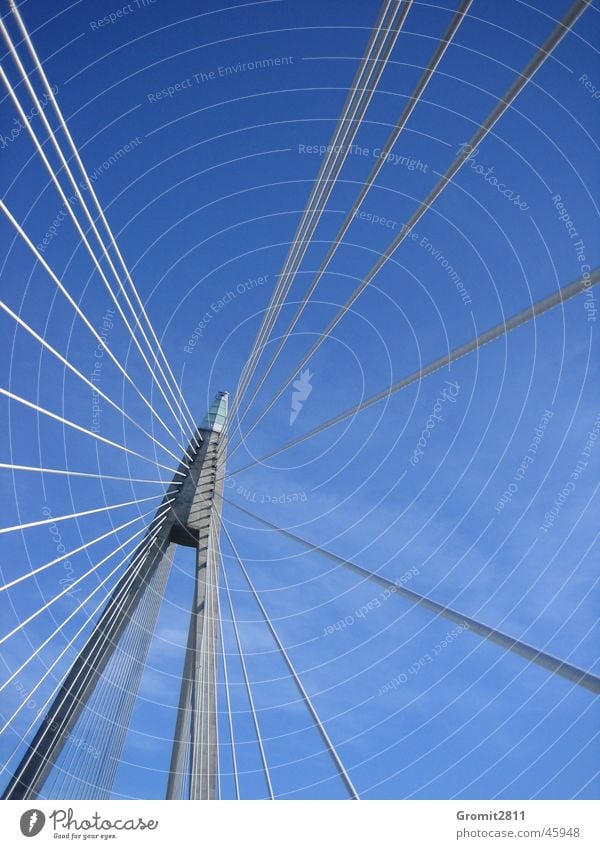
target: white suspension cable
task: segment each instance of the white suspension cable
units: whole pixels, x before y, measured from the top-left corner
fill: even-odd
[[[275,798],[269,769],[267,761],[253,696],[247,669],[244,653],[238,629],[233,602],[225,569],[225,565],[222,558],[222,573],[233,627],[246,690],[252,716],[267,786],[270,800]]]
[[[24,406],[76,430],[86,435],[103,443],[137,457],[147,462],[171,472],[176,472],[177,470],[158,462],[157,460],[149,458],[132,449],[122,445],[76,423],[57,414],[0,386],[0,394]]]
[[[124,687],[123,674],[132,667],[127,662],[135,657],[143,641],[139,620],[132,617],[114,646],[112,654],[81,714],[73,726],[73,732],[78,739],[85,740],[88,748],[101,753],[101,757],[91,762],[82,751],[82,747],[70,744],[64,757],[63,751],[53,764],[53,772],[59,772],[54,781],[52,796],[60,794],[59,798],[79,798],[83,795],[95,798],[104,798],[109,786],[105,779],[107,763],[113,759],[115,747],[118,747],[119,729],[114,727],[121,724],[121,715],[125,716],[126,706],[133,689],[128,682]],[[148,605],[144,605],[143,622],[148,620]],[[111,716],[120,718],[113,722],[108,721]],[[101,761],[95,770],[95,761]],[[134,615],[138,614],[139,606]]]
[[[65,469],[60,469],[31,466],[0,462],[0,469],[19,471],[33,472],[45,474],[80,477],[98,479],[115,480],[139,483],[168,485],[171,481],[162,479],[142,479],[133,477],[94,473]]]
[[[589,4],[590,0],[577,0],[563,19],[557,26],[477,130],[468,144],[462,146],[461,151],[424,200],[388,247],[323,331],[261,412],[253,424],[252,429],[261,421],[312,357],[403,241],[407,238],[416,225],[452,180],[470,156],[472,150],[476,149],[560,42]]]
[[[236,504],[229,502],[239,510],[252,518],[312,552],[319,553],[328,559],[360,576],[376,583],[390,592],[435,615],[450,620],[477,635],[521,656],[553,673],[596,693],[600,693],[600,677],[595,675],[534,647],[497,629],[478,621],[432,599],[341,557],[330,551],[277,526]]]
[[[281,447],[235,470],[230,474],[235,475],[269,459],[286,450],[302,443],[344,420],[361,412],[365,409],[414,383],[447,366],[466,355],[507,334],[512,330],[588,289],[600,282],[600,266],[586,276],[568,285],[509,318],[473,339],[411,374],[325,422]]]
[[[374,184],[380,172],[388,161],[388,157],[409,120],[452,41],[471,5],[474,0],[464,0],[458,8],[412,93],[395,126],[384,145],[357,197],[334,239],[325,257],[281,338],[261,377],[237,422],[241,438],[241,425],[249,409],[272,369],[287,341],[343,240],[364,200]],[[244,439],[248,437],[258,422],[256,422],[245,432]],[[228,456],[233,455],[237,449],[237,445]]]
[[[327,147],[326,153],[314,182],[301,219],[291,243],[280,275],[271,297],[249,355],[247,359],[231,404],[229,414],[230,421],[234,418],[243,394],[250,379],[250,372],[255,362],[259,348],[263,345],[268,327],[271,321],[271,310],[281,302],[281,294],[286,288],[289,271],[311,224],[323,211],[320,201],[323,196],[325,187],[339,158],[338,150],[341,132],[347,132],[350,125],[346,120],[357,96],[359,85],[366,70],[370,73],[374,66],[368,62],[385,23],[388,12],[392,5],[391,0],[387,0],[382,6],[377,20],[369,39],[367,47],[345,101],[343,109],[334,129],[332,141]],[[360,102],[361,91],[356,103]]]
[[[4,302],[0,300],[0,308],[47,350],[81,380],[94,391],[93,392],[105,400],[137,428],[173,458],[179,462],[180,457],[173,452],[158,440],[113,400],[108,396],[92,381],[88,378],[72,364],[31,327],[18,315],[11,310]]]
[[[37,248],[2,200],[0,200],[0,209],[8,219],[39,262],[55,284],[59,290],[94,337],[100,344],[104,350],[155,417],[183,451],[187,450],[180,444],[178,439],[137,386],[136,382],[131,377],[112,352],[63,285]]]
[[[60,522],[100,513],[107,512],[124,507],[133,506],[149,501],[165,497],[161,492],[159,494],[112,505],[106,505],[101,507],[55,517],[49,517],[44,519],[13,526],[9,526],[0,528],[0,535],[8,533]]]
[[[237,764],[235,742],[233,721],[227,665],[227,654],[225,644],[223,631],[222,618],[219,616],[219,626],[221,639],[226,699],[231,748],[234,784],[236,797],[237,801],[241,798],[240,793]],[[222,554],[221,557],[221,570],[224,574],[224,564]]]
[[[354,109],[353,119],[358,108],[366,102],[365,94],[370,78],[377,67],[376,62],[371,62],[371,55],[376,48],[378,59],[390,31],[385,32],[383,39],[378,38],[387,23],[387,15],[390,9],[396,13],[390,0],[383,6],[347,98],[342,114],[336,126],[332,143],[328,146],[327,153],[313,187],[299,226],[291,245],[280,277],[271,298],[233,399],[229,420],[234,420],[241,399],[248,386],[270,332],[292,283],[292,271],[297,269],[316,227],[350,147],[344,153],[344,145],[339,143],[341,133],[345,142],[354,127],[354,134],[360,122],[353,124],[347,120],[352,107]],[[374,86],[368,99],[374,95]],[[367,76],[364,82],[362,78],[366,71]]]
[[[217,578],[215,594],[216,606],[216,615],[214,631],[214,653],[215,685],[214,689],[215,695],[215,736],[216,758],[216,781],[217,785],[216,789],[217,799],[222,800],[221,775],[221,761],[219,723],[220,704],[218,680],[219,650],[219,640],[220,636],[219,625],[221,621],[221,611],[218,580]],[[222,562],[219,545],[217,539],[218,559]]]
[[[157,349],[163,360],[169,374],[170,379],[166,381],[169,387],[175,386],[188,416],[190,421],[194,422],[194,418],[177,381],[147,313],[131,275],[119,248],[118,244],[100,203],[71,134],[67,124],[31,39],[15,3],[11,3],[11,9],[44,86],[47,96],[52,104],[62,129],[87,185],[88,190],[103,223],[113,248],[125,273],[142,315],[150,331]],[[191,430],[195,432],[195,423]]]
[[[122,608],[128,590],[132,585],[136,578],[139,571],[139,562],[136,569],[131,572],[121,589],[121,593],[117,601]],[[19,766],[18,772],[15,776],[16,781],[19,781],[24,771],[30,763],[33,753],[32,751],[23,761]],[[83,674],[83,681],[88,681],[91,673],[90,668],[81,667],[72,686],[75,687]],[[105,638],[110,641],[118,625],[118,614],[121,610],[117,610],[117,614],[110,625]],[[46,709],[50,702],[61,689],[62,683],[61,681],[57,687],[41,709],[40,714]],[[80,632],[78,632],[59,656],[46,674],[54,667],[60,658],[70,647]],[[36,773],[33,779],[34,784],[37,779],[40,771],[45,766],[41,764]],[[65,693],[61,701],[62,706],[65,700],[71,691]],[[32,722],[27,732],[33,727],[37,720],[37,716]],[[104,602],[101,602],[97,609],[101,608]],[[44,736],[49,732],[47,727]],[[159,527],[155,533],[158,534]]]
[[[103,675],[96,684],[94,695],[95,699],[86,706],[83,725],[79,726],[80,717],[74,727],[81,738],[89,741],[89,746],[97,752],[102,752],[102,758],[89,758],[89,752],[71,744],[71,762],[63,767],[61,788],[67,780],[66,798],[71,798],[69,787],[76,786],[83,798],[91,795],[95,798],[108,798],[127,731],[128,722],[136,700],[155,620],[164,591],[168,570],[157,569],[146,585],[144,597],[131,617],[125,632],[114,645],[114,650]]]
[[[4,733],[12,724],[17,715],[26,703],[41,685],[64,655],[71,647],[79,636],[93,619],[93,618],[107,601],[108,595],[106,595],[99,603],[91,614],[87,618],[61,652],[48,668],[32,690],[28,694],[26,699],[5,723],[0,730],[0,734]],[[41,714],[48,705],[58,688],[57,688],[40,710]],[[160,525],[156,530],[155,536],[149,540],[149,546],[151,545],[160,529]],[[146,553],[146,549],[140,551],[138,560]],[[36,720],[35,719],[26,731],[29,731]],[[132,566],[134,566],[136,561],[132,561]],[[100,585],[95,589],[100,589]]]
[[[179,427],[183,433],[183,424],[172,406],[147,357],[107,278],[105,273],[91,246],[83,229],[80,224],[53,168],[47,157],[31,124],[3,68],[0,65],[0,77],[6,87],[23,123],[26,128],[43,163],[62,200],[65,207],[81,239],[122,319],[152,378]],[[39,108],[40,114],[45,118],[42,107]]]
[[[155,511],[152,510],[135,517],[127,522],[68,552],[16,578],[0,587],[0,593],[43,571],[83,551],[113,534],[125,529],[135,522],[144,518]],[[171,503],[175,498],[166,499],[165,503]]]
[[[254,598],[258,605],[273,638],[284,659],[298,689],[317,727],[329,753],[337,768],[339,774],[342,779],[351,798],[356,800],[360,798],[358,793],[345,768],[330,738],[313,705],[311,700],[298,675],[283,645],[244,565],[225,525],[223,525],[223,529],[240,568],[243,573]]]
[[[122,607],[123,603],[132,584],[136,580],[141,568],[143,561],[138,563],[135,571],[125,577],[125,580],[121,579],[123,583],[119,590],[120,595],[116,597],[116,602]],[[72,684],[72,688],[76,686],[77,682],[82,676],[86,686],[91,675],[93,675],[94,665],[92,662],[87,668],[83,668],[79,670],[75,680]],[[106,634],[107,641],[112,644],[113,635],[119,628],[119,610],[113,619]],[[155,542],[156,536],[163,522],[165,517],[159,521],[155,533],[149,532],[152,538],[152,542]],[[33,780],[34,784],[37,780],[37,775],[39,775],[39,770],[44,768],[44,764],[41,764]],[[61,786],[64,786],[64,776],[59,776],[62,780]],[[61,706],[68,695],[64,694]],[[31,755],[23,766],[25,768],[30,759]],[[43,735],[45,736],[47,732],[47,728]],[[100,688],[102,683],[102,678],[100,681]],[[156,518],[152,522],[156,522]],[[96,693],[94,693],[93,699]]]
[[[72,589],[93,573],[131,542],[145,532],[146,528],[142,528],[94,565],[75,581],[68,585],[65,589],[55,596],[8,633],[0,639],[0,645],[25,627],[38,616],[47,610],[57,601],[66,594],[70,593]],[[92,591],[34,651],[5,682],[0,685],[1,693],[14,679],[68,623],[90,600],[131,557],[132,552],[129,552],[100,583],[96,585]],[[146,548],[151,543],[147,542]]]
[[[321,168],[288,255],[279,281],[273,293],[258,334],[240,379],[240,383],[234,397],[229,422],[234,419],[240,403],[255,370],[269,335],[279,314],[291,285],[343,165],[350,151],[351,146],[403,24],[412,3],[387,0],[381,12],[347,99],[343,112],[336,126],[332,143],[328,147],[327,156]],[[391,17],[388,22],[387,15],[391,10]],[[370,55],[376,51],[375,59]],[[342,141],[338,144],[341,133]],[[366,74],[364,83],[362,77]]]

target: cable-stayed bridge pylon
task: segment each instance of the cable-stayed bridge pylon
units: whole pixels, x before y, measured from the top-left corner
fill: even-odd
[[[385,164],[382,156],[372,168],[264,369],[258,370],[278,325],[317,229],[413,5],[411,0],[383,0],[372,31],[250,350],[244,356],[236,393],[219,392],[198,427],[166,357],[15,3],[10,7],[21,37],[10,37],[9,16],[0,21],[0,30],[22,80],[16,87],[2,68],[0,79],[86,250],[131,339],[133,355],[141,357],[152,393],[131,374],[112,343],[104,339],[28,230],[30,225],[0,200],[0,209],[45,275],[98,344],[155,423],[148,431],[125,404],[98,390],[99,397],[153,443],[153,457],[92,430],[27,396],[28,386],[17,392],[0,386],[0,396],[103,445],[152,465],[154,478],[98,474],[86,469],[46,468],[33,462],[0,464],[15,474],[47,474],[161,485],[157,495],[64,514],[51,521],[64,522],[144,503],[148,511],[67,553],[12,577],[0,590],[29,586],[24,582],[102,540],[118,538],[120,531],[141,520],[148,523],[74,581],[75,585],[100,576],[99,568],[119,552],[124,558],[22,663],[13,665],[4,690],[34,658],[42,661],[42,651],[76,615],[85,622],[32,688],[35,693],[84,629],[88,637],[63,678],[57,674],[55,690],[31,722],[10,762],[4,799],[110,798],[133,720],[177,546],[189,547],[196,557],[181,675],[177,669],[178,704],[161,733],[171,750],[164,793],[168,799],[222,799],[220,780],[227,771],[218,752],[231,756],[234,796],[242,798],[235,740],[240,725],[251,730],[261,760],[255,760],[269,799],[281,795],[277,760],[269,764],[268,712],[273,705],[252,679],[248,632],[235,617],[241,591],[248,597],[309,721],[336,779],[349,799],[358,799],[359,757],[347,769],[328,715],[316,706],[318,692],[303,681],[305,671],[286,642],[230,532],[235,527],[221,511],[230,505],[283,540],[333,562],[341,575],[351,573],[431,618],[448,620],[492,648],[500,659],[503,652],[589,694],[600,694],[600,676],[521,638],[481,620],[414,588],[405,588],[379,573],[224,499],[225,464],[239,449],[351,308],[468,161],[468,149],[481,145],[590,4],[589,0],[576,1],[488,113],[451,164],[436,176],[436,182],[309,349],[248,426],[243,425],[298,322]],[[582,267],[579,278],[550,292],[457,346],[286,443],[267,446],[232,472],[236,476],[333,428],[515,330],[578,297],[592,297],[600,281],[600,268]],[[457,0],[456,8],[381,151],[388,157],[469,15],[473,0]],[[94,381],[11,307],[0,300],[0,310],[79,382],[95,392]],[[235,644],[236,687],[229,687],[221,601],[231,615],[226,633]],[[64,597],[62,590],[1,637],[1,645]],[[219,743],[218,692],[227,698],[222,714],[230,720],[226,738]],[[50,519],[28,521],[0,528],[1,535],[49,524]],[[232,693],[242,693],[252,725],[237,715]],[[39,79],[34,86],[19,54],[24,45]],[[37,87],[40,80],[56,120],[45,117]],[[32,123],[21,97],[27,92],[40,119]],[[87,604],[102,586],[107,594],[91,614]],[[245,590],[227,579],[232,564]],[[26,698],[4,724],[5,731],[27,702]],[[66,194],[73,188],[79,205],[70,204]],[[354,739],[349,733],[339,741],[350,748]],[[156,456],[159,448],[174,460]]]
[[[91,705],[98,686],[105,674],[113,687],[127,688],[131,693],[139,687],[145,659],[176,545],[191,547],[196,551],[195,579],[190,620],[167,792],[167,798],[209,799],[215,796],[217,765],[215,684],[217,650],[218,600],[217,589],[219,558],[218,542],[225,456],[224,446],[220,442],[227,413],[228,393],[219,392],[187,451],[194,457],[191,463],[182,462],[128,568],[116,585],[93,631],[67,675],[4,793],[4,799],[38,798],[52,769],[61,769],[61,754],[67,742],[77,735],[77,723],[85,709]],[[96,715],[96,721],[107,726],[93,758],[103,760],[106,769],[114,770],[123,741],[114,740],[115,731],[131,718],[119,704],[115,714]],[[122,644],[132,631],[139,631],[137,653],[127,653]],[[117,663],[121,665],[117,681],[110,666]],[[101,782],[97,788],[100,792],[108,790]]]

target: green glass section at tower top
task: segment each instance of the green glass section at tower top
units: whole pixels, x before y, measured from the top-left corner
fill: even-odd
[[[204,418],[202,425],[202,429],[209,429],[218,432],[222,431],[227,417],[228,409],[228,393],[223,391],[217,394]]]

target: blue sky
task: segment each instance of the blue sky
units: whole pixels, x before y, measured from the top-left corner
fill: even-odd
[[[488,137],[474,160],[505,186],[509,197],[468,164],[455,179],[310,362],[312,392],[291,426],[291,387],[228,464],[227,499],[394,580],[410,572],[409,587],[587,669],[599,671],[596,576],[598,446],[586,453],[588,434],[598,428],[598,352],[595,316],[582,296],[310,441],[237,475],[236,470],[416,369],[597,265],[597,157],[600,70],[593,44],[599,16],[593,4]],[[198,421],[218,389],[234,390],[321,162],[314,148],[328,143],[379,7],[377,3],[266,2],[231,5],[184,2],[141,4],[101,27],[98,20],[127,6],[86,2],[53,6],[29,0],[21,11],[167,356]],[[363,798],[590,798],[598,794],[596,719],[592,695],[392,597],[360,618],[356,612],[380,597],[380,589],[261,527],[228,504],[223,518],[287,649]],[[377,182],[250,413],[250,423],[365,274],[568,8],[570,3],[476,0]],[[157,505],[174,459],[102,401],[100,432],[150,459],[135,458],[3,398],[0,406],[4,433],[1,462],[88,471],[151,481],[81,479],[0,470],[4,526],[152,497],[141,503],[58,525],[60,540],[46,526],[0,536],[0,566],[8,580],[130,520],[136,522],[115,535],[120,543],[142,528]],[[107,294],[24,130],[0,149],[4,201],[37,244],[55,227],[43,255],[166,423],[174,422]],[[285,798],[345,798],[344,791],[224,539],[223,551],[276,793]],[[414,3],[360,131],[274,330],[281,335],[457,6],[455,2]],[[116,796],[162,797],[186,634],[193,564],[187,552],[178,550],[115,786]],[[3,220],[2,300],[89,377],[95,366],[95,341],[9,226]],[[93,425],[92,393],[4,315],[0,316],[2,386],[89,429]],[[1,595],[2,619],[7,631],[60,590],[60,579],[82,575],[117,545],[113,536],[59,565]],[[243,796],[266,794],[225,598],[221,599]],[[118,563],[114,557],[4,646],[4,671],[13,672]],[[79,613],[0,696],[2,715],[11,716],[86,618]],[[98,385],[159,441],[180,450],[105,356]],[[69,650],[0,740],[4,757],[11,753],[74,655]],[[416,466],[409,462],[446,380],[458,385]],[[514,480],[545,413],[550,412],[532,463]],[[0,133],[8,139],[17,113],[2,99]],[[548,529],[544,519],[568,481],[574,483]],[[224,745],[222,791],[232,795],[231,765]],[[242,71],[244,63],[280,59],[276,67]],[[469,295],[465,303],[446,265],[450,264]],[[560,212],[566,210],[579,236],[571,237]],[[19,77],[9,59],[2,65],[15,86]],[[228,742],[225,713],[221,714],[221,741]],[[571,477],[582,457],[588,463],[575,480]],[[511,483],[511,499],[496,509]]]

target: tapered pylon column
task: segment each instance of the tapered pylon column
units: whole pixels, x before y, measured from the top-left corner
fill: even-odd
[[[189,484],[178,504],[178,522],[173,532],[183,544],[194,544],[197,550],[194,596],[190,620],[167,792],[167,798],[213,799],[216,794],[216,778],[218,766],[216,708],[216,664],[219,614],[218,603],[219,537],[225,454],[225,436],[222,432],[227,414],[227,394],[221,392],[211,407],[200,432],[203,438],[203,447],[190,471]]]
[[[3,795],[4,799],[32,799],[41,794],[44,783],[90,699],[126,628],[133,622],[151,583],[165,587],[175,545],[193,546],[197,551],[195,585],[168,789],[166,798],[214,798],[217,766],[215,687],[218,622],[218,541],[225,452],[223,428],[227,414],[227,392],[219,392],[185,454],[192,462],[182,462],[144,539],[131,559],[130,565],[116,585],[88,640],[70,669]],[[124,656],[119,663],[132,666],[131,687],[137,688],[141,675],[132,673],[143,665],[144,658]],[[118,723],[129,722],[130,717],[120,713]],[[98,788],[98,796],[105,795],[107,788]],[[97,798],[91,786],[88,798]]]

